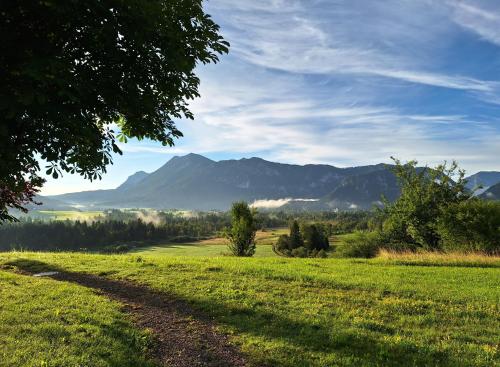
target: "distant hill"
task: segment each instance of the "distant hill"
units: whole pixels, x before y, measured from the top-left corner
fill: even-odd
[[[479,195],[489,189],[490,187],[500,183],[500,172],[490,171],[483,171],[467,177],[468,183],[467,187],[471,190],[480,186],[484,188],[478,192]]]
[[[34,199],[35,203],[40,203],[41,205],[34,204],[34,202],[26,207],[30,210],[55,210],[62,211],[71,210],[75,210],[75,207],[61,200],[56,199],[49,197],[37,195]]]
[[[480,197],[489,200],[500,200],[500,183],[499,183],[495,185],[494,185],[484,192]]]

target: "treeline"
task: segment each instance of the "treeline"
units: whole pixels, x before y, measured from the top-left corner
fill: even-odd
[[[112,220],[100,220],[91,222],[81,221],[55,221],[51,222],[27,221],[0,226],[0,250],[22,249],[31,250],[102,251],[126,251],[132,246],[138,246],[163,241],[177,242],[195,240],[211,236],[221,230],[226,224],[225,217],[209,215],[190,218],[170,218],[170,220],[155,223],[137,219],[124,221]]]
[[[132,247],[161,242],[175,242],[192,241],[217,235],[231,224],[231,213],[193,213],[184,215],[179,212],[168,212],[141,210],[130,211],[110,210],[92,221],[48,221],[34,220],[28,217],[17,223],[0,225],[0,251],[15,249],[61,251],[104,251],[119,252],[126,251]],[[258,229],[278,228],[288,226],[290,222],[297,219],[302,223],[323,223],[320,230],[328,235],[351,232],[355,230],[364,230],[368,228],[373,215],[369,213],[337,213],[333,212],[315,213],[256,213],[254,226]]]

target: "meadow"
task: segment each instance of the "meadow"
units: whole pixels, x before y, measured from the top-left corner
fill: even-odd
[[[154,343],[154,337],[147,331],[133,326],[129,315],[123,312],[119,304],[85,287],[70,282],[35,278],[18,272],[54,270],[79,274],[88,273],[115,280],[128,280],[187,303],[209,316],[241,351],[251,366],[493,366],[499,364],[500,317],[500,261],[475,259],[467,264],[429,259],[396,258],[388,255],[371,260],[341,259],[237,258],[221,256],[178,256],[153,251],[149,254],[101,255],[73,253],[49,253],[9,252],[0,254],[0,335],[0,366],[58,366],[65,365],[118,366],[149,366],[148,350]]]
[[[49,221],[58,220],[58,221],[71,220],[90,221],[98,217],[103,215],[103,211],[84,211],[70,210],[66,211],[54,210],[39,210],[37,211],[32,211],[27,215],[22,215],[19,217],[29,217],[33,219]]]

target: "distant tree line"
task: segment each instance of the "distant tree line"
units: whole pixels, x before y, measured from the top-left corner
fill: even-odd
[[[225,217],[208,215],[190,218],[179,217],[157,223],[149,222],[139,219],[123,221],[111,220],[101,220],[89,222],[83,221],[54,221],[50,222],[32,221],[24,221],[0,226],[0,250],[22,249],[33,250],[100,251],[104,250],[115,251],[125,251],[132,245],[137,246],[162,241],[177,242],[195,240],[211,236],[221,230],[227,223]]]

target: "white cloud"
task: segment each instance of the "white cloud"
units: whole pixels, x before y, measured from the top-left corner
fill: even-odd
[[[226,36],[232,41],[232,53],[246,61],[259,66],[295,73],[316,74],[357,74],[389,78],[406,82],[454,89],[487,92],[494,90],[495,83],[460,75],[451,75],[429,71],[428,59],[432,57],[436,44],[442,43],[446,38],[447,28],[441,25],[450,23],[445,7],[425,2],[378,2],[378,5],[354,2],[341,2],[336,6],[328,2],[317,2],[315,6],[304,2],[301,7],[296,5],[291,7],[295,12],[290,15],[290,7],[285,6],[264,5],[260,2],[254,6],[241,6],[241,1],[231,2],[219,1],[216,10],[228,12]],[[328,17],[328,22],[323,21],[316,11],[324,11]]]
[[[498,2],[492,3],[497,6],[496,10],[481,7],[480,4],[485,2],[481,2],[454,1],[450,2],[453,13],[453,20],[459,25],[470,31],[475,33],[485,40],[493,43],[500,46],[500,10],[498,9]]]

